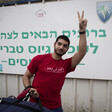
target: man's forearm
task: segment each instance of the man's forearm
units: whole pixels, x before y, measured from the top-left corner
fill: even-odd
[[[23,83],[24,87],[26,87],[31,85],[31,82],[29,77],[23,76]]]
[[[30,80],[32,76],[33,76],[29,70],[27,70],[23,77],[23,83],[24,87],[30,86],[31,85],[31,81]]]
[[[87,50],[87,46],[86,35],[86,31],[84,34],[80,34],[79,45],[79,52],[80,54],[85,55]]]

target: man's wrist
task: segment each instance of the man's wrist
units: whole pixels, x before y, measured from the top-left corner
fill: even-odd
[[[30,85],[24,88],[26,89],[23,90],[27,90],[28,88],[32,88],[32,86]]]
[[[85,34],[86,33],[85,29],[84,31],[79,31],[79,34]]]

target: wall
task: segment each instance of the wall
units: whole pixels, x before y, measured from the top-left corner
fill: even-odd
[[[64,112],[112,112],[112,103],[111,105],[112,99],[112,81],[110,80],[104,80],[92,79],[70,78],[66,78],[65,83],[62,90],[61,94],[62,98],[62,101]],[[6,97],[12,95],[17,96],[23,89],[24,88],[22,82],[22,75],[13,74],[0,74],[0,97]]]

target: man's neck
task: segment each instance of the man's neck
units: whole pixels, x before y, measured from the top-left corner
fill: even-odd
[[[54,51],[52,54],[52,58],[56,60],[60,60],[62,57],[63,56],[58,56]]]

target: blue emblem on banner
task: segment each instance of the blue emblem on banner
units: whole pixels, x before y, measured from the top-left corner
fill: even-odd
[[[107,22],[111,17],[112,15],[112,1],[100,1],[102,2],[97,2],[97,12],[98,16],[103,23]]]

